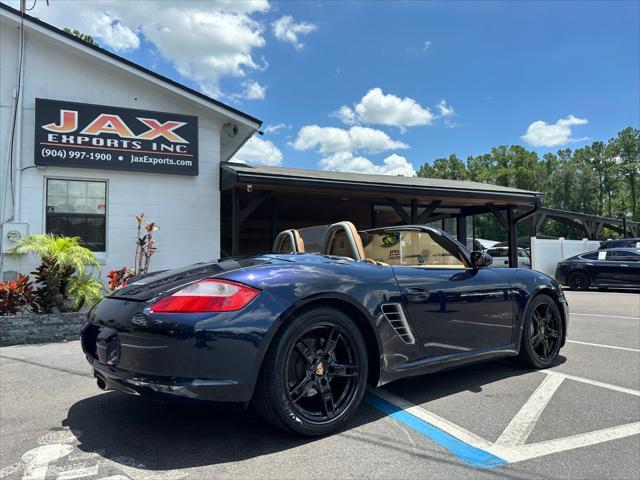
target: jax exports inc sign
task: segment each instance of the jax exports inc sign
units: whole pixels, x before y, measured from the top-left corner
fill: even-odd
[[[190,175],[198,175],[198,119],[194,116],[42,99],[36,99],[35,132],[35,165],[44,165],[123,170]]]

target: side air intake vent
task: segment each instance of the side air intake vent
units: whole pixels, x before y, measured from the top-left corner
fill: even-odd
[[[402,307],[399,303],[393,303],[391,304],[385,304],[381,306],[382,311],[385,317],[403,341],[408,344],[411,344],[415,343],[415,339],[410,329]]]

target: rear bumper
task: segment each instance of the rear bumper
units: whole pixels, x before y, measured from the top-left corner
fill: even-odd
[[[104,390],[114,390],[129,394],[161,399],[169,397],[178,397],[208,401],[249,403],[254,388],[233,379],[220,380],[189,378],[162,377],[158,376],[143,375],[117,368],[103,365],[89,357],[88,361],[92,364],[95,378],[104,381]]]
[[[168,396],[225,402],[248,403],[251,399],[264,354],[275,330],[275,322],[281,317],[286,305],[268,293],[263,292],[242,311],[213,314],[154,314],[149,312],[147,303],[109,298],[104,299],[89,313],[89,320],[82,332],[82,347],[96,377],[104,382],[106,388],[144,396]]]

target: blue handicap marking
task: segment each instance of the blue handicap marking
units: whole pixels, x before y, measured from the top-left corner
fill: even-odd
[[[442,430],[394,405],[369,392],[365,392],[364,400],[370,405],[422,434],[447,450],[462,461],[477,468],[488,469],[508,465],[507,461],[486,451],[464,442]]]

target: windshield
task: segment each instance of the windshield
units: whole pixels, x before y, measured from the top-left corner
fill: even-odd
[[[444,237],[427,231],[415,230],[391,230],[387,231],[360,232],[362,239],[366,258],[392,265],[405,266],[417,266],[437,268],[466,268],[466,260],[456,247]]]

